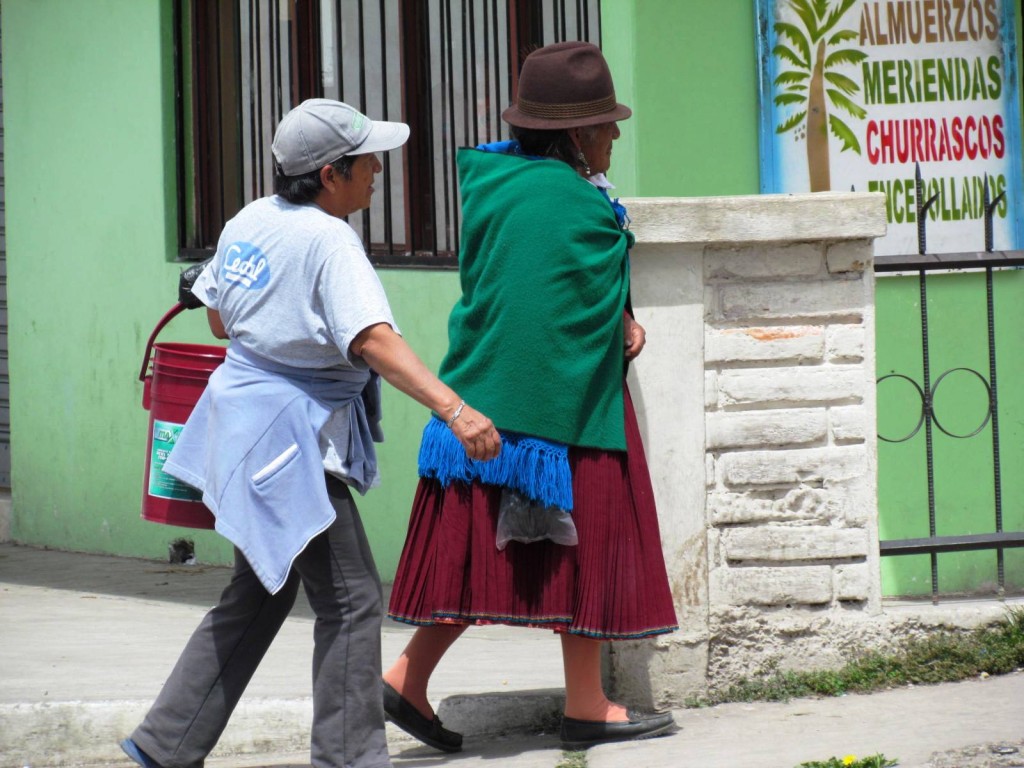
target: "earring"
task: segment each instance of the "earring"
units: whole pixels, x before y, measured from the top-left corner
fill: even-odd
[[[585,175],[589,177],[591,174],[591,170],[589,165],[584,154],[580,148],[577,153],[577,161],[584,171]]]

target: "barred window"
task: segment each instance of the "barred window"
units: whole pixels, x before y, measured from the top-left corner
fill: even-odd
[[[273,169],[270,145],[276,125],[287,111],[306,98],[325,97],[347,102],[375,119],[407,121],[412,135],[403,150],[380,154],[383,167],[370,208],[350,216],[376,265],[450,267],[457,264],[459,209],[454,156],[458,147],[509,138],[500,113],[512,102],[523,57],[536,47],[563,40],[588,40],[600,45],[600,0],[175,0],[180,256],[198,260],[211,254],[225,221],[247,203],[272,192]]]

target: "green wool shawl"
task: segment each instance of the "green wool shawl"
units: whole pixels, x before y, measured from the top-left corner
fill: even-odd
[[[627,234],[619,228],[613,210],[600,191],[563,162],[461,148],[457,157],[463,216],[459,262],[462,293],[449,318],[449,350],[440,367],[440,377],[468,402],[491,418],[499,429],[539,437],[567,445],[625,451],[623,384],[624,368],[623,315],[628,289]]]

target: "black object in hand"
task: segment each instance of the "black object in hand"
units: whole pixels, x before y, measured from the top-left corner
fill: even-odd
[[[189,267],[181,272],[179,279],[178,294],[178,301],[187,309],[194,309],[204,306],[203,302],[191,291],[192,287],[199,276],[211,259],[207,260]]]

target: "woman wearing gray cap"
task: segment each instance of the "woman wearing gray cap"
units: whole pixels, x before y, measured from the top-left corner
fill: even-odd
[[[437,417],[424,430],[419,459],[420,480],[388,615],[419,627],[403,653],[385,675],[385,711],[392,721],[427,744],[448,752],[461,749],[462,736],[443,727],[426,697],[429,678],[445,652],[469,624],[501,623],[550,629],[560,634],[565,674],[566,699],[561,737],[566,748],[663,735],[675,727],[670,713],[642,714],[610,701],[601,686],[601,642],[649,637],[677,629],[661,546],[652,489],[634,410],[624,380],[624,366],[641,351],[646,336],[629,309],[628,249],[632,242],[624,210],[596,183],[608,168],[619,122],[632,112],[616,100],[611,75],[598,47],[570,41],[542,47],[524,59],[516,103],[503,113],[516,141],[461,150],[458,161],[463,217],[460,264],[463,293],[449,319],[449,349],[439,376],[489,413],[503,437],[501,457],[487,464],[466,459]]]
[[[320,99],[303,102],[280,121],[273,144],[276,194],[250,203],[225,225],[214,257],[191,290],[206,307],[214,335],[231,340],[225,362],[214,374],[164,466],[165,471],[198,488],[216,518],[216,529],[236,545],[233,579],[192,636],[149,713],[121,748],[145,768],[195,768],[212,750],[253,673],[291,609],[301,583],[314,611],[312,765],[318,768],[383,768],[390,766],[385,735],[380,674],[381,583],[349,487],[364,493],[379,482],[374,442],[380,442],[380,376],[439,415],[466,456],[485,462],[500,453],[500,439],[491,422],[430,372],[399,335],[386,296],[359,239],[343,218],[370,205],[373,177],[382,169],[376,153],[401,147],[410,132],[405,124],[373,121],[342,102]]]

